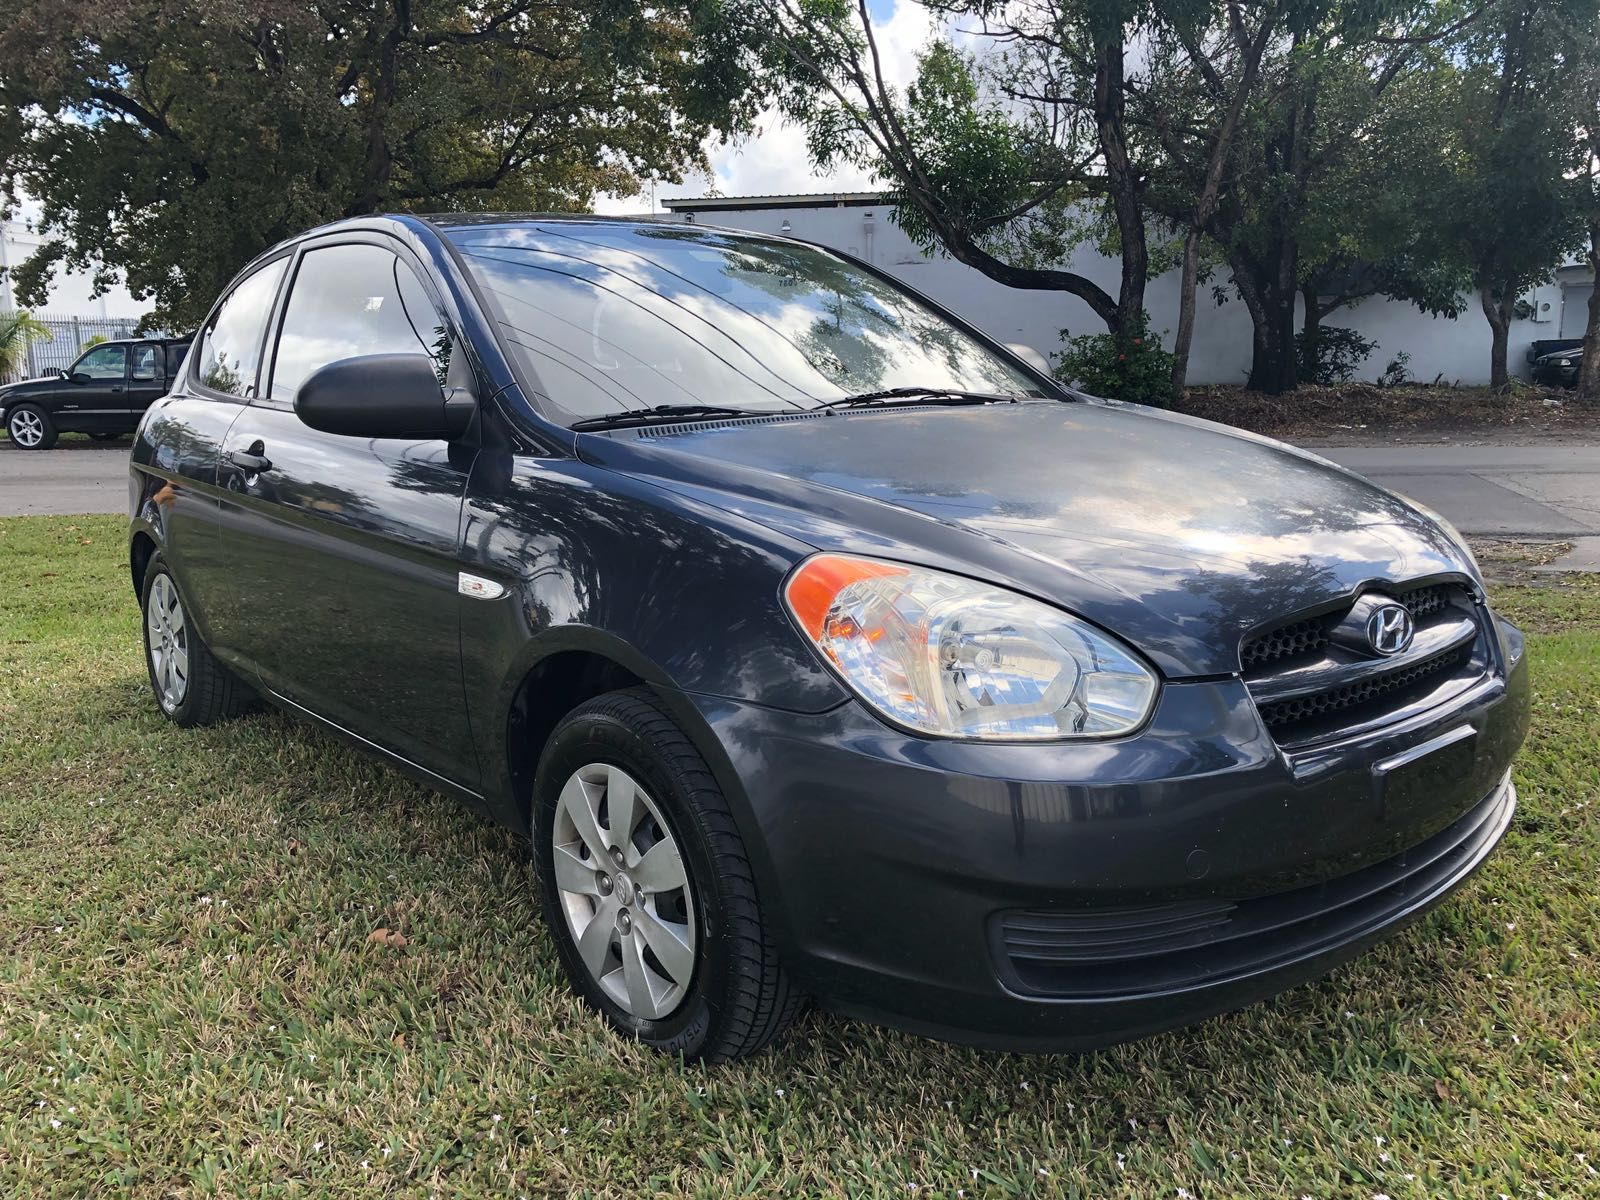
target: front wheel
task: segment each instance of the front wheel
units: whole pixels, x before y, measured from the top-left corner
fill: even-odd
[[[144,643],[149,680],[162,713],[181,727],[206,726],[247,711],[253,697],[248,688],[213,656],[196,629],[168,565],[159,553],[152,556],[147,568],[142,593]]]
[[[787,981],[762,916],[750,863],[726,801],[702,757],[648,689],[636,688],[602,695],[572,711],[555,729],[541,759],[535,781],[533,833],[547,920],[569,977],[580,996],[617,1028],[662,1051],[719,1063],[754,1054],[782,1033],[796,1018],[804,1000]]]
[[[20,404],[13,408],[7,418],[7,430],[13,444],[21,450],[49,450],[57,442],[58,433],[48,413],[41,407],[31,404]]]

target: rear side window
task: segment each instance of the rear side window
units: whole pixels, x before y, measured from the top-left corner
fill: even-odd
[[[412,269],[391,251],[373,244],[346,244],[313,249],[302,255],[287,302],[271,377],[270,396],[275,402],[291,403],[304,380],[322,366],[347,358],[378,354],[424,354],[433,359],[442,378],[448,342],[445,323]]]
[[[199,382],[210,389],[237,397],[253,397],[264,329],[286,260],[279,259],[262,267],[239,284],[217,310],[201,336],[196,369]]]
[[[125,376],[128,348],[124,345],[107,345],[96,347],[83,356],[73,368],[73,374],[86,376],[92,380],[121,382]]]
[[[159,362],[159,347],[154,345],[142,345],[133,347],[131,381],[136,382],[152,382],[160,379]]]

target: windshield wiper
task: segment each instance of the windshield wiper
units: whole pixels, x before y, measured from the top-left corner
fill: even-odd
[[[1014,403],[1027,398],[1005,393],[987,393],[919,386],[904,386],[861,393],[818,405],[822,408],[843,408],[867,406],[887,406],[895,403],[956,405],[967,404]]]
[[[726,407],[702,405],[658,405],[650,408],[620,411],[583,419],[573,423],[568,427],[576,431],[594,431],[655,422],[669,422],[683,420],[707,420],[721,418],[757,416],[763,414],[749,410]]]

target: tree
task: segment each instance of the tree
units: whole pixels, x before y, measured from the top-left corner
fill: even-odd
[[[1578,389],[1579,398],[1600,402],[1600,11],[1592,4],[1577,8],[1567,23],[1568,38],[1580,55],[1574,77],[1574,169],[1586,238],[1584,252],[1594,283],[1589,298]]]
[[[1467,271],[1491,333],[1491,387],[1509,386],[1508,341],[1519,298],[1530,288],[1547,280],[1566,252],[1576,249],[1582,239],[1582,181],[1572,174],[1573,110],[1569,102],[1580,47],[1567,45],[1559,0],[1503,0],[1497,12],[1456,49],[1455,117],[1451,148],[1452,174],[1440,178],[1433,218],[1455,261]]]
[[[0,311],[0,381],[20,372],[26,367],[28,349],[34,342],[52,340],[52,334],[48,327],[24,310]]]
[[[1143,122],[1167,157],[1167,217],[1183,231],[1178,328],[1173,349],[1172,387],[1175,395],[1185,388],[1195,319],[1195,296],[1201,270],[1202,240],[1214,228],[1225,187],[1229,181],[1241,123],[1258,84],[1262,59],[1283,17],[1277,6],[1269,3],[1250,13],[1238,2],[1227,3],[1220,31],[1214,27],[1215,16],[1210,9],[1172,11],[1167,22],[1152,28],[1150,84],[1138,98]]]
[[[1129,340],[1143,327],[1148,257],[1140,178],[1126,119],[1125,42],[1145,18],[1145,5],[1126,0],[1024,0],[1004,5],[986,0],[929,1],[935,11],[971,18],[989,52],[984,61],[937,41],[922,54],[916,81],[900,91],[888,84],[867,0],[754,0],[743,18],[761,25],[773,38],[766,66],[776,76],[785,113],[806,124],[813,156],[821,166],[843,159],[867,166],[893,187],[897,220],[913,237],[1010,286],[1062,292],[1081,298],[1112,333]],[[1105,203],[1122,272],[1116,297],[1088,277],[1058,265],[1075,244],[1098,232],[1079,207],[1085,199]]]
[[[1299,222],[1303,360],[1316,361],[1322,323],[1343,308],[1373,295],[1411,303],[1435,317],[1457,317],[1465,310],[1471,275],[1452,259],[1436,219],[1438,181],[1450,175],[1450,124],[1453,80],[1447,51],[1429,46],[1425,59],[1374,96],[1365,72],[1334,72],[1322,86],[1322,128],[1331,134]]]
[[[100,286],[122,277],[134,295],[154,299],[151,325],[190,328],[241,264],[274,241],[330,219],[388,210],[583,208],[597,191],[632,192],[644,175],[676,179],[700,162],[706,132],[739,128],[752,104],[731,38],[695,0],[596,0],[576,4],[542,0],[265,0],[245,7],[223,0],[0,0],[0,184],[11,203],[23,192],[40,201],[45,244],[15,272],[19,294],[38,304],[54,265],[97,266]]]
[[[1320,318],[1364,295],[1386,293],[1440,312],[1459,308],[1449,274],[1435,270],[1420,253],[1427,239],[1417,220],[1394,220],[1402,211],[1388,191],[1406,192],[1427,161],[1410,161],[1385,123],[1402,112],[1395,91],[1432,60],[1431,48],[1468,28],[1487,10],[1425,0],[1265,0],[1257,5],[1224,6],[1192,27],[1170,18],[1155,45],[1150,88],[1136,112],[1160,136],[1162,152],[1148,190],[1148,204],[1187,229],[1186,243],[1196,249],[1202,237],[1214,244],[1253,323],[1250,387],[1283,392],[1297,383],[1296,305],[1305,298],[1309,325],[1298,341],[1314,343]],[[1182,313],[1192,321],[1193,272],[1185,271]]]

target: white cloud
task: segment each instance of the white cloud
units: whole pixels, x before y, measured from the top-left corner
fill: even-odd
[[[656,198],[704,196],[713,180],[721,194],[732,196],[868,190],[882,185],[858,168],[844,167],[820,175],[814,171],[806,147],[804,131],[772,110],[762,114],[752,135],[736,143],[707,142],[706,151],[712,167],[711,177],[689,178],[682,185],[661,184],[656,189]],[[895,0],[889,17],[873,24],[886,82],[901,88],[914,78],[916,55],[933,36],[952,36],[947,22],[934,16],[916,0]],[[619,198],[611,196],[596,197],[595,211],[606,215],[649,212],[651,200],[648,190],[641,196]]]

